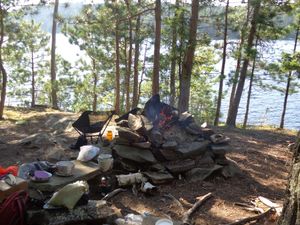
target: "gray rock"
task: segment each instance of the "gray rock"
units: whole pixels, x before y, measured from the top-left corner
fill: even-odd
[[[182,143],[188,140],[189,136],[185,130],[180,127],[176,125],[172,126],[168,129],[163,132],[163,137],[165,141],[174,141],[178,143]]]
[[[194,122],[193,122],[189,124],[185,127],[185,130],[190,134],[194,135],[198,135],[202,134],[201,127]]]
[[[229,164],[229,162],[225,155],[217,155],[215,158],[215,163],[221,165],[225,166]]]
[[[214,134],[210,136],[210,140],[215,144],[218,144],[225,143],[229,142],[230,138],[225,136],[226,135],[220,134]]]
[[[114,143],[117,145],[128,145],[128,146],[132,144],[125,138],[117,137],[114,139]]]
[[[122,145],[117,145],[113,146],[113,149],[116,154],[122,158],[131,160],[132,161],[139,163],[144,163],[155,164],[157,161],[150,150],[144,149],[140,149],[135,147]]]
[[[202,142],[197,142],[185,143],[181,145],[179,145],[176,151],[177,152],[181,155],[181,158],[188,158],[200,155],[204,153],[204,152],[208,150],[208,145],[211,143],[207,140]]]
[[[231,146],[229,144],[225,143],[221,144],[212,144],[210,147],[214,155],[225,155],[226,153],[231,151]]]
[[[168,141],[164,143],[163,142],[162,148],[164,149],[171,150],[175,150],[178,145],[176,141]]]
[[[63,118],[62,118],[57,121],[53,124],[50,124],[51,130],[53,130],[53,133],[56,134],[60,134],[72,128],[69,127],[72,127],[72,123],[74,122],[73,120],[66,117],[65,117]]]
[[[156,147],[158,147],[163,144],[164,140],[163,141],[163,137],[160,131],[155,129],[152,129],[149,136],[150,140],[151,143]]]
[[[214,158],[213,160],[213,155],[211,151],[207,151],[202,155],[197,157],[196,160],[196,167],[202,167],[200,168],[207,167],[212,167],[215,163]]]
[[[16,144],[21,145],[25,147],[32,148],[39,148],[39,147],[52,145],[53,146],[55,145],[56,141],[52,136],[46,133],[35,133],[37,134],[33,134],[23,139],[10,142],[10,144]]]
[[[204,139],[209,140],[211,135],[215,134],[214,133],[214,131],[212,129],[208,128],[202,128],[202,135]]]
[[[56,161],[69,160],[65,153],[64,154],[64,150],[61,146],[57,145],[57,146],[49,148],[46,151],[45,149],[45,154],[44,152],[47,161]]]
[[[160,171],[165,170],[165,167],[162,165],[158,163],[157,164],[151,165],[149,168],[149,170],[154,171]]]
[[[186,111],[187,112],[184,112],[179,115],[179,120],[178,118],[179,122],[183,122],[190,119],[193,119],[193,115]]]
[[[174,160],[179,160],[177,159],[181,158],[181,153],[180,155],[177,151],[169,149],[159,149],[159,151],[163,157],[167,160],[171,161]]]
[[[236,162],[234,160],[227,158],[228,162],[228,164],[222,168],[222,170],[221,174],[226,178],[234,177],[236,175],[242,175],[243,173]]]
[[[190,170],[195,167],[195,160],[190,159],[186,159],[184,160],[180,160],[168,162],[167,161],[164,165],[173,175],[173,173],[176,174],[183,173],[189,170]]]
[[[171,174],[166,171],[160,171],[156,172],[150,171],[146,171],[148,172],[143,172],[143,174],[147,176],[152,182],[152,183],[156,184],[160,184],[168,182],[174,179],[174,178]]]
[[[148,149],[151,147],[151,143],[149,142],[141,142],[137,143],[132,143],[132,145],[139,148]]]
[[[145,141],[144,138],[135,132],[131,130],[128,128],[122,127],[118,127],[118,134],[120,138],[126,139],[130,142],[132,143],[137,142],[141,142]]]
[[[223,168],[219,165],[214,165],[213,167],[209,168],[195,168],[189,171],[185,174],[186,179],[189,181],[202,181],[209,177],[212,173],[217,171]]]

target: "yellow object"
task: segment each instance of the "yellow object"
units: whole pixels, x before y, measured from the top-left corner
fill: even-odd
[[[112,131],[108,130],[110,131],[107,131],[106,137],[108,141],[112,141],[113,137],[113,135]]]

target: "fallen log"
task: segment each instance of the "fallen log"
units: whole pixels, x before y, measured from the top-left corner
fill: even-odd
[[[179,198],[179,202],[186,207],[190,207],[189,208],[193,207],[193,204],[189,202],[183,198]]]
[[[192,214],[197,210],[197,208],[201,206],[205,201],[213,196],[212,193],[209,193],[201,197],[197,197],[197,202],[184,214],[183,219],[183,223],[184,225],[188,225],[192,224],[191,219]]]
[[[263,213],[255,216],[245,218],[232,223],[231,223],[225,225],[245,225],[245,224],[250,222],[259,220],[263,218],[267,218],[271,217],[272,214],[276,213],[276,210],[274,208],[270,208],[270,209]]]
[[[124,192],[127,190],[125,189],[119,188],[117,189],[116,189],[109,193],[104,196],[101,200],[105,200],[106,201],[110,199],[116,195],[122,192]]]

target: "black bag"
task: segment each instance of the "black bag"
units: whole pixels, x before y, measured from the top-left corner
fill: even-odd
[[[71,145],[71,146],[70,148],[75,150],[79,150],[81,146],[86,145],[87,145],[88,142],[85,136],[81,135],[77,138],[77,139],[76,143]]]

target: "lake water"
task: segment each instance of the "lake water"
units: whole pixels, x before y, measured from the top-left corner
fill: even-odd
[[[279,127],[283,105],[284,95],[277,91],[266,91],[256,85],[253,87],[252,92],[250,103],[250,108],[249,113],[248,124],[255,125],[273,125]],[[285,128],[294,129],[300,129],[300,119],[297,117],[300,110],[299,100],[300,102],[300,93],[296,93],[288,97],[287,109],[285,117]],[[275,42],[268,47],[263,51],[263,56],[264,60],[269,62],[274,61],[279,59],[282,51],[291,52],[293,51],[294,41],[292,40],[281,40]],[[248,79],[245,84],[245,89],[241,101],[237,120],[238,124],[243,122],[246,105],[246,101],[249,84]],[[225,121],[227,116],[228,106],[228,101],[230,93],[230,89],[222,103],[222,107],[221,111],[223,115],[222,116],[221,121]],[[226,75],[230,70],[234,70],[236,63],[233,59],[227,59]],[[258,76],[263,78],[264,77],[263,71],[257,71],[253,72]],[[222,64],[218,64],[217,68],[220,68]],[[272,83],[272,81],[265,81],[268,83]],[[224,89],[228,89],[227,85]]]
[[[273,125],[279,127],[284,97],[285,96],[277,91],[266,91],[254,85],[252,92],[249,115],[248,124],[255,125]],[[300,92],[289,96],[285,120],[285,128],[294,129],[300,129],[300,121],[298,118],[298,113],[300,110],[299,100],[300,102]],[[57,53],[71,62],[74,62],[83,55],[77,46],[71,46],[65,36],[60,33],[57,36]],[[286,51],[292,52],[294,41],[292,40],[284,40],[280,41],[277,41],[263,51],[263,56],[266,61],[273,61],[280,58],[282,48]],[[245,84],[245,89],[241,101],[237,121],[238,123],[242,123],[244,117],[248,86],[248,80]],[[226,119],[228,107],[228,101],[230,93],[229,90],[222,102],[221,112],[222,114],[221,121],[225,121]],[[234,71],[236,63],[234,59],[228,58],[226,64],[225,74],[227,74],[231,71]],[[14,100],[10,98],[7,98],[7,105],[15,105]],[[255,73],[261,77],[263,77],[263,71],[255,71]],[[221,69],[221,62],[216,65],[216,70]],[[224,89],[227,91],[228,87],[225,85]]]

